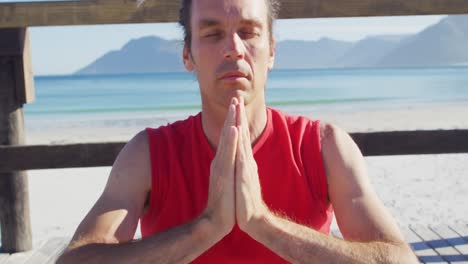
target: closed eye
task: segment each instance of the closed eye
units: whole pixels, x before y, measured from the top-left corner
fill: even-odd
[[[223,33],[220,31],[212,31],[210,32],[209,32],[203,35],[204,38],[221,38]]]
[[[240,31],[239,34],[240,35],[242,39],[248,39],[260,36],[260,34],[254,31]]]

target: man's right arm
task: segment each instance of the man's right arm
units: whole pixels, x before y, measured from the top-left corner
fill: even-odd
[[[132,241],[140,217],[143,213],[145,202],[151,190],[151,166],[147,135],[143,130],[126,145],[117,158],[114,164],[106,186],[103,193],[94,206],[80,224],[69,246],[56,262],[59,263],[152,263],[156,261],[160,263],[189,262],[207,250],[224,236],[224,232],[215,226],[207,214],[203,214],[193,221],[139,241]]]
[[[61,256],[57,263],[187,263],[193,260],[217,242],[214,237],[209,237],[210,230],[209,223],[206,219],[198,218],[191,222],[156,235],[139,241],[133,241],[115,244],[110,244],[94,242],[69,249]]]

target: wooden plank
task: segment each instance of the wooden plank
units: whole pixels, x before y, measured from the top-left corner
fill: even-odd
[[[108,143],[88,143],[61,145],[42,145],[20,146],[0,146],[0,172],[37,169],[66,168],[111,166],[116,157],[125,144],[125,142],[110,142]],[[421,154],[460,153],[468,153],[468,130],[437,130],[435,131],[403,131],[389,132],[355,133],[351,135],[358,145],[365,156]]]
[[[0,253],[0,264],[2,264],[6,263],[7,259],[9,258],[9,254],[5,253]]]
[[[421,239],[408,227],[404,227],[399,229],[402,233],[406,241],[413,251],[414,254],[419,258],[417,254],[419,252],[417,251],[422,251],[426,249],[430,249],[424,242],[420,242]],[[420,261],[420,263],[425,263],[421,261]]]
[[[445,240],[432,231],[429,227],[420,226],[416,226],[411,229],[420,236],[427,244],[439,254],[444,261],[450,262],[455,261],[459,261],[463,260],[463,256],[456,250]]]
[[[404,228],[400,228],[400,230],[402,233],[405,239],[405,240],[415,252],[418,251],[427,249],[431,249],[430,248],[426,243],[422,242],[421,243],[421,238],[416,235],[409,227],[402,227]]]
[[[280,2],[282,6],[280,18],[307,18],[330,17],[350,17],[373,16],[397,16],[418,15],[441,14],[459,14],[468,13],[468,2],[464,0],[406,0],[317,0],[284,0]]]
[[[13,62],[16,84],[16,97],[20,104],[32,103],[35,97],[34,90],[34,76],[32,68],[31,58],[31,54],[29,38],[29,32],[27,28],[21,28],[17,29],[20,36],[20,42],[19,42],[22,52]],[[0,35],[3,33],[0,29]]]
[[[17,253],[11,254],[5,263],[1,263],[4,264],[24,264],[30,257],[33,253],[34,251],[30,250],[32,251],[21,252],[23,253]]]
[[[420,228],[419,226],[410,226],[409,231],[413,232],[414,236],[411,236],[411,240],[415,241],[413,242],[412,242],[411,246],[416,249],[415,253],[421,263],[448,263],[424,240],[415,230],[416,228],[416,230]],[[408,235],[407,233],[405,237],[409,236]]]
[[[20,104],[29,103],[34,101],[34,84],[30,53],[29,36],[27,28],[4,29],[0,28],[0,57],[2,57],[3,64],[8,65],[13,68],[12,75],[15,81],[12,85],[12,87],[16,92],[14,97]]]
[[[432,130],[430,131],[395,131],[383,132],[361,133],[356,133],[350,134],[361,150],[364,156],[369,156],[394,155],[422,154],[463,153],[468,153],[468,130]]]
[[[457,233],[452,230],[452,229],[445,225],[441,226],[431,227],[431,229],[448,243],[459,252],[462,256],[459,261],[456,262],[459,263],[462,261],[468,264],[468,241],[467,241]]]
[[[23,47],[18,44],[22,42],[24,37],[20,33],[20,31],[16,28],[5,28],[7,29],[2,29],[0,30],[1,34],[1,37],[2,41],[0,41],[0,56],[21,56],[23,53]]]
[[[94,167],[101,166],[111,166],[118,154],[125,144],[124,142],[118,142],[114,143],[98,143],[80,144],[58,145],[15,146],[9,147],[0,146],[0,154],[3,158],[0,161],[0,171],[28,170],[33,169],[58,168]]]
[[[463,254],[468,256],[468,226],[466,225],[453,225],[449,226],[449,228],[460,236],[465,242],[466,243],[458,246],[458,250]]]
[[[179,1],[159,0],[148,0],[144,1],[138,0],[80,0],[78,1],[61,1],[39,2],[3,3],[0,4],[0,27],[28,27],[19,25],[37,26],[78,25],[102,24],[141,23],[158,22],[173,22],[177,21],[179,9]]]
[[[172,22],[178,21],[179,7],[179,1],[162,0],[76,0],[74,1],[24,2],[14,3],[0,3],[0,27],[8,28],[37,26],[107,24]],[[444,14],[468,14],[468,1],[464,0],[284,0],[280,2],[282,6],[279,18],[293,18],[350,17],[371,16],[398,16]]]
[[[38,249],[34,251],[30,258],[24,264],[38,264],[55,263],[58,257],[68,244],[71,238],[61,237],[54,237],[47,240],[47,242]]]
[[[450,228],[461,236],[468,242],[468,225],[466,224],[454,224],[456,225],[451,225],[449,226]]]
[[[29,206],[28,180],[26,172],[22,171],[14,171],[0,173],[0,215],[2,251],[10,253],[32,250],[32,240]],[[17,60],[21,60],[21,58],[0,56],[0,145],[20,145],[25,143],[24,127],[22,103],[18,100],[16,90],[16,84],[22,82],[23,76],[15,76],[14,68],[12,64]],[[12,45],[25,46],[20,40],[8,39],[5,41],[12,41]],[[17,33],[21,36],[24,30],[19,29]],[[1,36],[2,31],[0,29],[0,40]]]
[[[405,238],[405,240],[410,246],[420,262],[424,263],[427,261],[443,261],[437,253],[418,236],[412,231],[410,227],[403,227],[405,228],[401,228],[401,230]]]

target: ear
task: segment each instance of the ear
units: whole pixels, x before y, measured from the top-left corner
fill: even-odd
[[[272,39],[270,43],[270,51],[268,63],[268,69],[270,72],[273,68],[275,60],[275,40],[273,36]]]
[[[187,45],[184,45],[183,52],[183,62],[185,67],[187,71],[192,72],[194,69],[194,63],[192,59],[192,55],[190,53],[189,48],[188,50]]]

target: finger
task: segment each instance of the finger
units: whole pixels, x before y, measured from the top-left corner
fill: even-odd
[[[236,179],[237,181],[241,181],[245,173],[245,154],[243,144],[243,139],[244,135],[239,131],[239,134],[237,142],[237,147],[235,164],[236,172]]]
[[[235,163],[237,148],[238,142],[237,144],[239,134],[237,128],[233,126],[231,126],[226,133],[225,141],[223,147],[219,148],[215,158],[215,168],[217,169],[216,174],[226,177],[226,179],[231,179],[234,177],[235,169]]]
[[[241,120],[242,126],[242,143],[243,141],[242,148],[244,149],[245,155],[253,157],[251,143],[249,127],[249,125],[246,112],[243,98],[240,99],[239,106],[240,110],[239,115]]]
[[[226,118],[228,119],[226,129],[224,138],[221,142],[220,147],[217,154],[218,161],[222,171],[218,172],[225,175],[229,178],[234,177],[235,163],[238,141],[238,134],[239,136],[238,130],[235,125],[229,125],[231,124],[235,124],[235,106],[231,104],[229,111],[229,116]]]
[[[239,134],[237,129],[234,125],[229,128],[228,134],[228,138],[224,153],[224,157],[223,159],[226,163],[225,162],[225,167],[229,169],[229,172],[233,174],[234,173],[234,169],[237,150],[238,140],[238,136]]]
[[[241,97],[241,102],[239,103],[240,107],[240,113],[239,113],[241,121],[243,128],[244,135],[248,138],[245,139],[250,139],[249,130],[249,125],[246,112],[244,103],[244,99],[242,98]]]
[[[226,117],[223,128],[226,129],[230,129],[227,127],[231,126],[235,126],[236,124],[236,118],[237,114],[236,111],[236,107],[239,103],[237,99],[235,98],[234,97],[231,101],[231,104],[229,105],[228,112],[226,116]]]
[[[221,131],[221,136],[220,134],[219,142],[217,148],[217,153],[219,152],[221,153],[225,145],[228,141],[228,133],[232,126],[235,126],[236,114],[236,107],[234,104],[234,100],[231,101],[233,102],[229,105],[228,112],[225,119],[224,125]]]
[[[240,128],[242,126],[242,122],[240,112],[240,106],[243,102],[243,98],[241,96],[240,98],[237,105],[236,106],[236,126]]]

